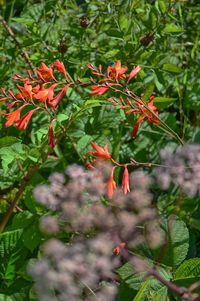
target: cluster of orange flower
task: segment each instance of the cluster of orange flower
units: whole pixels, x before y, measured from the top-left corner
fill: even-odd
[[[15,124],[18,129],[25,130],[33,114],[38,110],[46,110],[48,113],[48,109],[55,111],[60,101],[63,97],[71,84],[68,79],[66,70],[63,63],[58,60],[56,60],[51,67],[47,67],[43,62],[41,65],[36,71],[37,76],[35,77],[28,70],[28,77],[23,78],[19,75],[16,75],[12,78],[15,80],[19,80],[23,85],[16,84],[16,87],[18,90],[17,94],[8,89],[7,94],[4,88],[0,88],[4,96],[0,100],[1,101],[8,101],[9,103],[6,108],[7,112],[5,115],[7,120],[5,125],[8,127]],[[51,114],[51,119],[49,127],[48,136],[49,145],[53,148],[55,146],[53,130],[52,124],[56,120]],[[54,75],[55,70],[64,75],[65,81],[61,82],[57,81]],[[65,84],[61,91],[54,97],[54,90],[57,86]],[[15,106],[15,110],[11,112],[9,111]],[[26,113],[21,113],[25,109]]]
[[[147,103],[140,98],[135,95],[128,89],[128,85],[131,79],[135,77],[139,73],[141,69],[139,65],[133,68],[128,77],[127,78],[126,72],[128,71],[128,67],[122,67],[119,59],[113,67],[108,66],[107,70],[106,75],[102,72],[102,67],[101,65],[97,68],[90,64],[88,66],[94,76],[102,78],[96,84],[95,79],[91,78],[91,82],[96,85],[92,85],[90,95],[102,95],[106,92],[112,87],[114,87],[115,92],[121,92],[120,88],[122,88],[124,93],[123,94],[127,95],[125,101],[120,95],[119,99],[112,97],[107,100],[115,106],[119,105],[121,109],[123,109],[127,115],[132,113],[135,114],[140,115],[134,126],[132,133],[132,137],[136,138],[140,124],[146,118],[148,122],[152,123],[159,124],[157,108],[153,105],[154,99],[152,95]],[[108,146],[106,144],[103,148],[91,141],[91,146],[95,150],[89,153],[89,154],[95,157],[95,160],[88,164],[89,167],[93,167],[97,160],[107,160],[111,162],[115,165],[112,167],[110,176],[107,183],[107,194],[110,199],[112,198],[114,190],[116,189],[116,183],[114,179],[114,171],[116,167],[123,167],[124,171],[122,181],[122,189],[125,194],[130,192],[129,179],[129,174],[127,164],[120,164],[115,161],[111,156],[108,150]],[[120,83],[120,80],[123,80],[124,85]],[[133,100],[133,103],[130,99],[130,96]]]
[[[45,110],[51,117],[48,133],[48,142],[52,149],[55,145],[53,127],[53,123],[57,120],[54,112],[62,98],[64,97],[69,87],[73,84],[69,78],[63,62],[56,60],[51,67],[46,66],[43,62],[40,67],[36,69],[36,75],[33,76],[28,70],[28,77],[23,77],[19,75],[15,75],[12,79],[20,81],[22,85],[16,84],[17,92],[13,93],[10,89],[6,92],[4,88],[1,88],[3,96],[0,100],[9,102],[6,107],[7,113],[4,114],[7,120],[5,124],[8,127],[15,124],[18,129],[25,130],[33,114],[39,110]],[[154,98],[152,95],[147,103],[135,95],[128,89],[128,85],[131,79],[135,77],[139,73],[141,69],[139,65],[133,68],[129,75],[127,76],[128,67],[122,67],[119,59],[114,66],[108,66],[105,75],[102,71],[102,65],[97,68],[90,64],[88,66],[94,76],[101,77],[97,84],[93,78],[90,78],[91,91],[90,95],[103,95],[108,89],[112,88],[117,92],[122,92],[126,95],[126,99],[122,99],[121,95],[118,99],[114,97],[107,99],[114,105],[118,105],[124,110],[127,115],[132,113],[140,115],[134,126],[131,137],[136,138],[140,123],[146,118],[148,122],[159,124],[157,108],[153,104]],[[95,150],[88,154],[97,158],[87,165],[93,167],[97,160],[109,160],[113,165],[110,176],[107,183],[107,196],[112,199],[113,192],[116,188],[116,183],[114,179],[114,171],[116,167],[124,167],[122,183],[122,187],[125,194],[130,191],[129,182],[129,174],[127,164],[119,164],[110,155],[107,145],[103,148],[91,141],[92,148]],[[58,81],[55,76],[55,71],[60,73],[64,76],[64,81]],[[60,91],[55,96],[54,89],[61,85]],[[15,110],[11,111],[14,106]],[[78,78],[80,84],[81,82]]]
[[[91,70],[93,75],[102,77],[104,78],[99,81],[98,85],[92,86],[91,88],[92,90],[91,95],[97,95],[95,94],[101,95],[105,93],[111,86],[119,86],[119,83],[118,85],[120,79],[126,79],[126,73],[128,69],[125,65],[125,67],[121,67],[121,61],[120,63],[119,59],[113,67],[109,66],[108,66],[107,70],[107,74],[106,78],[105,76],[102,72],[102,68],[101,64],[97,70],[93,65],[89,64],[87,65],[90,70]],[[141,69],[139,65],[135,67],[134,67],[129,75],[128,79],[126,83],[127,84],[128,84],[130,80],[138,74]],[[115,83],[113,81],[114,79]]]
[[[103,95],[107,91],[108,91],[110,87],[120,87],[124,89],[124,86],[119,83],[120,79],[125,80],[125,93],[127,93],[127,97],[131,92],[127,88],[130,81],[133,78],[139,73],[141,69],[139,65],[133,68],[129,75],[127,81],[126,78],[127,78],[126,73],[129,67],[122,67],[119,59],[113,67],[109,66],[108,65],[106,78],[102,71],[102,67],[101,65],[97,68],[90,64],[89,63],[88,67],[91,71],[93,75],[103,78],[99,80],[97,85],[91,86],[91,90],[90,95]],[[143,100],[138,97],[133,95],[134,103],[132,103],[129,97],[124,100],[121,96],[117,99],[113,97],[108,100],[115,105],[120,105],[120,108],[127,109],[126,114],[134,113],[140,115],[140,116],[135,124],[134,128],[132,132],[132,137],[136,138],[140,123],[146,118],[148,122],[157,124],[161,124],[157,118],[158,114],[157,109],[153,104],[154,100],[154,96],[150,97],[148,104],[146,104]],[[115,92],[120,92],[120,90],[115,89]],[[94,84],[95,81],[92,78],[91,80]]]

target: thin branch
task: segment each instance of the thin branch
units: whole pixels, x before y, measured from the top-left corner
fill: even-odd
[[[37,172],[40,166],[38,163],[37,165],[36,165],[30,169],[26,175],[23,179],[20,187],[15,196],[13,201],[11,202],[10,206],[7,211],[2,220],[0,224],[0,233],[2,233],[10,218],[13,212],[13,211],[16,207],[18,202],[22,195],[25,190],[25,189],[35,173]]]
[[[23,209],[22,209],[18,206],[16,204],[15,208],[17,212],[23,212]],[[10,201],[8,199],[3,198],[1,199],[9,204],[7,205],[10,205]]]
[[[20,49],[22,58],[24,59],[29,66],[33,73],[36,75],[33,64],[32,63],[27,52],[26,51],[22,46],[17,39],[16,35],[15,34],[3,17],[0,14],[0,21],[6,30],[9,35],[11,36],[15,43],[18,48]]]
[[[26,188],[30,182],[33,177],[40,168],[42,164],[46,161],[49,156],[53,151],[53,149],[50,149],[46,152],[42,152],[41,157],[41,162],[37,164],[34,166],[32,166],[24,177],[21,182],[21,185],[9,207],[2,220],[0,223],[0,233],[2,233],[8,222],[13,213],[14,209],[16,208],[17,204],[22,196]],[[63,139],[63,138],[66,134],[67,130],[71,125],[72,121],[70,119],[69,122],[66,127],[64,132],[63,130],[57,138],[57,143]]]
[[[177,133],[172,130],[165,122],[156,115],[154,111],[149,108],[147,104],[136,95],[132,92],[126,88],[126,92],[123,91],[119,89],[117,89],[111,86],[108,87],[115,92],[120,93],[128,97],[130,97],[134,99],[135,101],[135,99],[143,105],[147,111],[151,113],[160,123],[160,128],[161,128],[170,135],[177,140],[178,140],[181,145],[184,145],[184,143]],[[102,87],[106,87],[107,86],[106,83],[101,85]],[[124,88],[122,84],[119,84],[120,87]],[[159,126],[158,124],[157,126]]]
[[[156,269],[155,267],[151,269],[148,274],[154,277],[160,282],[163,284],[169,289],[177,295],[181,297],[183,297],[183,296],[187,291],[187,289],[185,288],[179,287],[177,286],[173,283],[169,281],[162,277]]]

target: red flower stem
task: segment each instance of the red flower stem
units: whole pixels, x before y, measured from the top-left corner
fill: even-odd
[[[117,166],[115,167],[123,167],[124,165],[125,164],[121,164],[116,161],[112,158],[109,160],[115,165]]]
[[[155,167],[160,167],[171,168],[170,166],[158,164],[156,163],[144,162],[146,163],[140,162],[138,162],[133,159],[130,159],[131,163],[127,163],[127,165],[139,167],[146,167],[150,168]]]
[[[181,297],[187,292],[187,289],[185,288],[179,287],[177,286],[173,283],[169,281],[162,277],[156,269],[155,267],[153,268],[149,271],[148,275],[150,275],[157,279],[157,280],[163,284],[169,289],[177,295]]]
[[[156,167],[173,168],[171,166],[163,165],[155,163],[145,162],[138,162],[133,159],[130,159],[131,162],[130,163],[126,163],[122,164],[117,162],[112,158],[109,160],[117,167],[124,167],[125,165],[129,166],[140,167],[145,167],[149,168]],[[191,168],[193,167],[189,167],[187,168]]]

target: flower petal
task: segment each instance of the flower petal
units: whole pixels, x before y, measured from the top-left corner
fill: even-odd
[[[146,116],[145,115],[141,115],[143,116],[140,116],[135,124],[135,125],[132,132],[132,137],[135,138],[136,138],[140,124]]]
[[[59,103],[66,93],[66,92],[70,86],[72,84],[68,84],[61,90],[62,91],[58,93],[57,96],[49,101],[49,106],[51,106],[53,110],[57,110],[56,109]]]
[[[36,108],[36,109],[31,110],[26,114],[19,120],[16,123],[16,127],[21,130],[25,130],[34,112],[40,108]]]
[[[138,74],[141,69],[142,68],[138,65],[139,66],[134,67],[131,72],[128,78],[127,83],[128,84],[130,80]]]
[[[107,185],[107,195],[109,199],[112,199],[113,193],[116,188],[116,182],[114,180],[114,175],[113,177],[115,167],[113,167],[111,173],[111,174],[108,180]]]
[[[57,119],[53,118],[50,123],[48,131],[48,143],[51,148],[54,148],[55,146],[55,139],[53,129],[53,124],[56,120]]]
[[[56,68],[62,73],[63,73],[67,82],[69,82],[69,79],[68,79],[66,70],[64,65],[63,62],[62,62],[58,60],[56,60],[53,65],[53,69],[55,67]]]
[[[129,174],[128,169],[126,164],[124,167],[124,170],[122,182],[122,186],[124,194],[128,194],[126,193],[130,192],[129,179]]]

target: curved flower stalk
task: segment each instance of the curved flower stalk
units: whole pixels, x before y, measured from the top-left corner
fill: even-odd
[[[130,184],[129,171],[128,167],[136,168],[140,167],[144,167],[148,168],[157,167],[162,168],[163,171],[173,169],[173,164],[167,164],[161,165],[156,163],[142,162],[138,162],[131,158],[129,163],[120,163],[114,160],[111,155],[108,149],[108,144],[106,144],[103,148],[92,141],[90,143],[93,149],[93,150],[89,152],[86,156],[87,160],[86,166],[90,169],[101,169],[101,162],[106,162],[110,163],[111,167],[109,168],[108,173],[109,174],[106,178],[106,193],[109,199],[112,199],[114,191],[117,189],[117,185],[114,178],[114,172],[116,168],[123,168],[123,173],[122,177],[121,186],[122,190],[125,195],[131,192]],[[193,168],[193,164],[190,165],[192,166],[186,166],[189,170]],[[91,161],[89,157],[94,157]]]
[[[104,147],[99,147],[96,143],[92,142],[90,143],[93,149],[94,150],[90,152],[89,151],[88,156],[92,156],[96,158],[92,161],[87,163],[88,168],[95,168],[96,163],[100,161],[107,161],[111,163],[112,165],[111,171],[109,176],[106,182],[107,190],[107,195],[109,199],[112,199],[113,193],[114,191],[117,187],[116,183],[114,179],[114,174],[115,168],[120,167],[124,168],[124,170],[122,182],[122,187],[124,194],[126,194],[131,191],[130,190],[129,179],[129,172],[127,166],[128,165],[132,165],[132,163],[128,164],[121,164],[117,162],[114,160],[109,152],[107,143]]]
[[[174,138],[181,144],[183,144],[183,142],[179,136],[164,122],[159,118],[157,109],[155,105],[153,104],[154,100],[154,95],[150,96],[148,103],[131,91],[130,91],[128,86],[130,81],[137,76],[141,69],[142,68],[138,65],[134,67],[128,76],[127,75],[128,67],[122,67],[119,59],[113,67],[109,66],[107,68],[106,75],[102,71],[102,67],[100,64],[98,68],[90,64],[88,66],[94,76],[102,78],[97,82],[91,77],[91,83],[96,85],[92,85],[90,95],[102,95],[110,89],[119,94],[119,98],[113,97],[108,99],[114,106],[118,106],[122,109],[126,110],[126,114],[135,114],[140,115],[137,120],[134,126],[132,133],[132,137],[136,139],[141,122],[145,119],[150,123],[156,124],[165,132],[166,132]],[[125,101],[121,95],[127,96]]]
[[[42,110],[49,114],[51,118],[48,133],[48,138],[49,146],[53,148],[55,145],[53,129],[52,124],[56,121],[55,112],[60,102],[65,95],[68,89],[72,83],[69,80],[64,64],[57,59],[52,65],[53,66],[48,67],[45,63],[41,63],[40,67],[36,69],[37,76],[33,76],[28,69],[28,77],[23,77],[17,74],[12,78],[21,82],[21,84],[16,83],[17,93],[10,90],[6,92],[4,88],[1,89],[3,95],[0,99],[0,101],[4,101],[8,102],[6,109],[8,113],[3,113],[6,118],[6,128],[14,125],[20,130],[25,130],[27,127],[34,113],[39,110]],[[58,81],[55,76],[55,72],[61,73],[64,77],[64,81]],[[60,91],[55,95],[55,89],[59,88]],[[26,107],[26,113],[23,112]],[[10,110],[14,108],[14,110]]]

